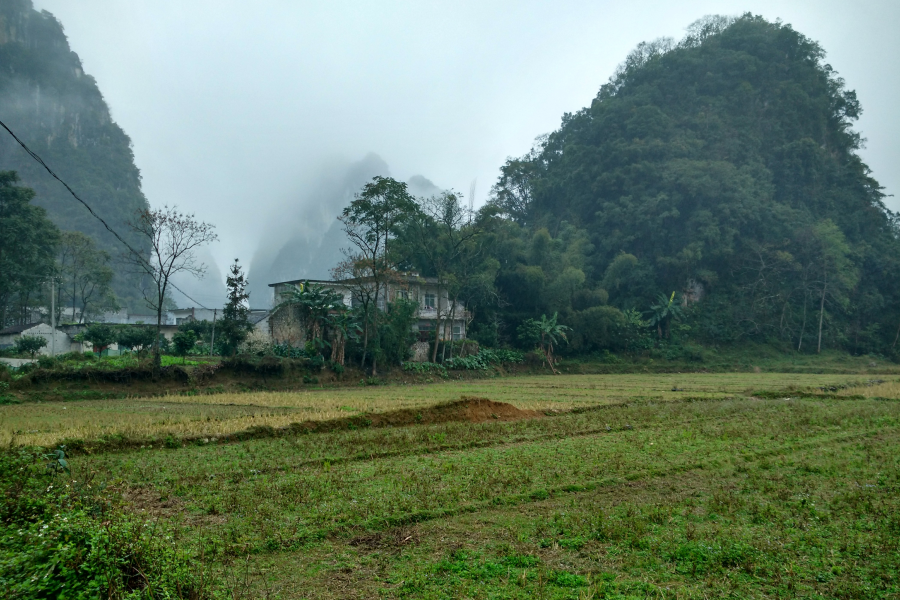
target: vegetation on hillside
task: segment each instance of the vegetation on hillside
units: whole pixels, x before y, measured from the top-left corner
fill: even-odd
[[[636,307],[647,318],[658,296],[675,294],[685,313],[677,335],[713,343],[730,343],[751,339],[774,342],[803,351],[836,346],[858,353],[895,351],[900,320],[900,297],[893,283],[900,274],[900,251],[896,216],[883,206],[881,189],[857,153],[862,141],[851,125],[861,112],[860,102],[825,61],[823,48],[788,26],[748,15],[736,19],[708,18],[695,23],[681,42],[663,40],[639,45],[586,109],[564,116],[560,129],[540,139],[533,152],[504,164],[491,204],[506,218],[496,227],[493,253],[501,267],[496,284],[505,306],[480,314],[476,328],[490,329],[496,321],[508,337],[521,319],[559,311],[562,322],[574,325],[590,320],[607,329],[624,327],[623,311]],[[625,340],[592,340],[576,335],[572,347],[622,346]]]
[[[47,11],[36,12],[30,0],[13,0],[0,3],[0,101],[4,120],[30,148],[40,156],[135,248],[146,249],[145,242],[122,226],[138,211],[149,207],[141,189],[141,176],[135,164],[130,139],[114,121],[94,78],[84,73],[80,59],[70,48],[61,23]],[[97,242],[101,249],[115,256],[123,250],[119,242],[7,134],[0,136],[0,164],[4,169],[17,171],[24,184],[36,192],[35,204],[46,209],[49,218],[62,229],[82,232]],[[120,272],[113,282],[114,291],[128,306],[140,306],[138,287]]]

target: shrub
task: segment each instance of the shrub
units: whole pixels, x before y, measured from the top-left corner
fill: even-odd
[[[86,342],[91,344],[97,352],[102,353],[104,350],[117,341],[118,333],[114,328],[109,325],[101,323],[96,323],[91,325],[84,331],[75,337],[75,341]]]
[[[458,357],[445,361],[444,364],[448,369],[455,370],[486,370],[492,366],[499,365],[506,363],[512,364],[516,364],[524,362],[524,353],[514,350],[481,348],[478,354],[472,356]]]
[[[443,377],[447,377],[447,370],[444,365],[427,362],[407,362],[403,364],[403,370],[407,372],[422,374],[436,374]]]
[[[120,348],[125,348],[134,351],[144,352],[148,350],[152,347],[156,332],[156,328],[147,326],[143,327],[131,326],[119,329],[117,333],[117,342]]]
[[[179,331],[174,334],[172,341],[176,355],[182,357],[184,363],[186,355],[192,350],[196,343],[197,339],[196,333],[192,330],[185,331]]]
[[[103,485],[69,476],[63,448],[48,455],[35,451],[17,450],[0,450],[0,486],[4,491],[4,502],[0,504],[0,580],[5,597],[14,598],[191,598],[203,599],[214,597],[191,556],[167,542],[153,530],[153,525],[112,509],[112,503]]]
[[[578,352],[591,352],[605,349],[612,350],[624,348],[626,341],[625,337],[626,320],[625,315],[617,308],[610,306],[595,306],[585,310],[577,312],[572,319],[572,349]]]
[[[18,353],[23,354],[29,354],[33,359],[38,351],[49,344],[45,338],[37,336],[27,336],[23,335],[15,340],[15,346]]]

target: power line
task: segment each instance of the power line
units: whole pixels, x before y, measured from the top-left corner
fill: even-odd
[[[114,230],[83,200],[76,194],[68,184],[64,181],[45,163],[43,159],[34,152],[4,123],[0,120],[0,125],[11,135],[26,152],[30,156],[46,169],[47,172],[64,186],[72,196],[82,204],[90,213],[94,217],[103,224],[103,226],[149,269],[153,271],[153,267],[145,260],[141,254],[133,248]],[[184,296],[204,309],[210,310],[194,299],[178,287],[173,282],[169,281],[168,284]]]

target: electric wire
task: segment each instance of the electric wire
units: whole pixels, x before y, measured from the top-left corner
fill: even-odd
[[[34,152],[0,119],[0,124],[26,152],[27,154],[40,164],[49,174],[63,185],[70,194],[88,210],[91,215],[95,218],[120,242],[149,270],[154,270],[153,266],[148,263],[141,254],[137,251],[127,242],[113,229],[109,226],[105,220],[101,217],[83,200],[73,191],[71,187],[56,174],[44,161],[41,157]],[[209,310],[208,308],[187,294],[171,281],[167,284],[203,309]]]

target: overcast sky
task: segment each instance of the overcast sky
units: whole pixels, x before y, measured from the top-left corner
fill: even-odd
[[[236,256],[247,265],[280,205],[298,200],[321,167],[335,159],[356,160],[373,151],[386,161],[394,178],[424,175],[440,186],[467,193],[477,177],[476,204],[483,203],[504,159],[527,152],[536,136],[558,128],[562,114],[585,107],[629,51],[640,42],[666,36],[680,39],[689,23],[707,14],[737,15],[749,11],[772,20],[779,18],[823,45],[829,62],[857,92],[865,112],[857,127],[868,140],[863,156],[888,193],[899,191],[900,127],[895,106],[900,86],[899,1],[793,0],[672,0],[516,1],[303,2],[288,0],[35,0],[35,6],[57,15],[87,72],[96,78],[116,120],[131,137],[146,196],[152,205],[176,204],[217,225],[222,240],[210,249],[222,269]],[[900,210],[898,199],[888,198],[889,207]]]

